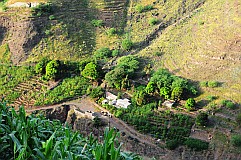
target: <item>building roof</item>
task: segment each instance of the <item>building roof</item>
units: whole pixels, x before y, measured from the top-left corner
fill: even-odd
[[[129,101],[129,99],[118,99],[116,105],[117,107],[126,108],[131,104]]]
[[[109,92],[106,92],[106,99],[111,100],[116,100],[117,98],[117,96]]]

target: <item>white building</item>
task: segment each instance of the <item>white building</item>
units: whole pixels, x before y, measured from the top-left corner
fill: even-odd
[[[102,101],[102,104],[107,104],[115,106],[117,108],[126,108],[124,109],[128,108],[128,106],[132,103],[128,102],[131,100],[124,98],[126,99],[117,99],[117,96],[109,92],[106,92],[106,99]]]

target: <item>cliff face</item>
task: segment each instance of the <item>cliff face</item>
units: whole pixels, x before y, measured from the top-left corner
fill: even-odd
[[[0,45],[7,43],[9,46],[11,54],[11,60],[14,64],[18,64],[23,61],[26,60],[29,53],[34,46],[40,41],[43,36],[40,29],[44,27],[44,19],[42,18],[37,19],[31,18],[27,16],[26,15],[22,17],[9,14],[10,13],[4,14],[0,14]]]

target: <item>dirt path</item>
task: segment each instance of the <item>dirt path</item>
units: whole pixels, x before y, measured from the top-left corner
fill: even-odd
[[[151,136],[142,134],[138,132],[133,128],[132,127],[127,125],[126,123],[119,119],[114,117],[110,118],[108,118],[106,117],[105,119],[110,122],[111,126],[113,126],[120,130],[121,132],[125,132],[126,135],[132,137],[130,138],[136,139],[140,142],[144,144],[147,144],[154,147],[160,147],[157,145],[157,141],[154,140]],[[26,109],[26,113],[27,111],[28,113],[40,110],[52,109],[53,108],[58,107],[62,105],[74,105],[80,109],[80,110],[85,111],[87,110],[96,111],[96,109],[101,110],[99,111],[109,112],[109,111],[103,108],[88,98],[84,98],[82,99],[78,99],[71,101],[66,102],[59,104],[46,106],[34,108],[35,109]],[[158,144],[163,146],[166,145],[162,142],[158,142]]]

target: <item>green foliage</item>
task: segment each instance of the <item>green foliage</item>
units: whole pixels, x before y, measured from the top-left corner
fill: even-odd
[[[0,45],[0,63],[7,64],[11,63],[11,54],[9,46],[6,42],[5,44]]]
[[[114,50],[112,50],[112,57],[115,57],[120,55],[120,50],[116,49]]]
[[[197,151],[207,150],[209,146],[209,143],[198,139],[189,138],[188,137],[184,143],[188,147]]]
[[[95,27],[99,27],[103,26],[103,21],[101,20],[93,19],[91,22],[91,24]]]
[[[180,100],[182,96],[183,92],[183,88],[179,87],[175,87],[172,91],[171,96],[172,99],[175,99]]]
[[[50,15],[49,18],[49,20],[54,20],[55,18],[55,16],[54,15]]]
[[[223,100],[222,102],[221,100],[221,105],[224,106],[225,106],[230,109],[235,109],[235,105],[232,101],[228,100]]]
[[[164,99],[169,99],[170,92],[171,92],[170,88],[166,87],[162,87],[161,89],[160,87],[160,96],[164,96],[166,98]]]
[[[186,101],[185,106],[189,111],[193,109],[194,109],[196,101],[195,103],[195,100],[192,98],[190,98]]]
[[[91,62],[89,63],[85,66],[85,68],[81,73],[82,76],[88,78],[92,80],[96,80],[98,77],[97,65],[95,63]]]
[[[129,76],[132,76],[137,69],[139,69],[139,63],[138,59],[134,56],[130,55],[126,56],[124,56],[118,59],[117,62],[117,67],[122,68],[124,68],[125,74]]]
[[[48,64],[49,60],[45,57],[43,58],[37,63],[35,67],[35,71],[37,74],[41,74],[41,75],[45,74],[46,70],[46,65]]]
[[[46,66],[45,78],[48,80],[56,80],[58,76],[59,72],[59,62],[55,60],[51,60],[53,61],[48,62]]]
[[[20,96],[20,93],[16,92],[14,89],[19,83],[24,82],[25,82],[31,78],[34,74],[34,70],[32,67],[28,66],[22,66],[4,65],[0,65],[0,97],[5,96],[5,99],[10,101],[10,102],[14,100]]]
[[[208,114],[204,112],[202,112],[198,114],[196,118],[196,124],[200,126],[207,126],[208,122]]]
[[[203,81],[199,83],[201,87],[207,87],[208,86],[208,82],[207,81]]]
[[[99,98],[103,96],[104,95],[104,91],[103,88],[99,87],[94,87],[90,86],[87,90],[87,95],[88,93],[90,97],[93,98]]]
[[[133,42],[129,39],[124,39],[122,42],[122,48],[127,51],[131,50],[131,49],[133,46]]]
[[[112,53],[110,49],[105,47],[101,48],[95,51],[94,56],[95,54],[95,57],[100,59],[107,58],[112,56]]]
[[[149,94],[153,94],[155,92],[156,88],[155,83],[153,81],[149,81],[151,82],[148,82],[147,87],[146,85],[145,91]]]
[[[180,100],[183,96],[184,94],[182,93],[186,93],[185,97],[188,94],[192,95],[193,94],[197,94],[197,89],[196,91],[195,87],[190,84],[189,84],[187,80],[180,77],[175,76],[168,72],[168,71],[164,69],[160,69],[155,72],[154,73],[151,78],[149,83],[154,87],[155,86],[156,86],[155,89],[159,94],[169,98],[170,96],[173,100],[174,99]],[[169,90],[166,94],[162,94],[159,92],[163,91],[163,87],[165,87],[169,88]]]
[[[52,90],[48,90],[46,93],[42,94],[39,95],[35,97],[36,100],[35,105],[42,105],[53,104],[61,102],[65,100],[67,100],[74,97],[78,97],[87,93],[87,89],[89,86],[90,85],[89,80],[83,77],[76,77],[78,76],[71,78],[65,78],[61,84],[56,87]]]
[[[143,6],[139,4],[135,6],[135,10],[139,13],[141,13],[145,11],[149,11],[153,9],[153,7],[154,6],[150,5]]]
[[[208,87],[213,88],[218,87],[219,83],[216,81],[210,81],[207,83]]]
[[[143,88],[138,90],[134,93],[134,97],[133,95],[135,101],[137,105],[141,105],[145,104],[146,100],[145,102],[146,96],[147,95],[144,88]]]
[[[117,30],[115,28],[111,28],[106,31],[106,32],[108,36],[112,36],[116,34],[117,34]]]
[[[167,140],[166,143],[166,148],[170,149],[171,150],[172,150],[176,149],[179,145],[180,144],[179,140],[175,139],[171,140]]]
[[[149,24],[152,25],[156,25],[158,23],[158,19],[154,18],[150,18],[149,20]]]
[[[212,95],[208,95],[210,96],[207,96],[207,98],[209,101],[213,101],[213,100],[217,99],[217,97]]]
[[[51,14],[53,12],[52,5],[49,3],[44,4],[46,3],[41,3],[37,6],[32,8],[32,15],[35,16],[39,16],[37,17],[42,16],[43,16]]]
[[[144,6],[143,6],[139,4],[135,6],[135,10],[140,13],[142,13],[144,10]]]
[[[235,135],[232,135],[231,140],[231,144],[236,147],[240,147],[241,145],[241,135],[239,134]]]
[[[18,112],[6,106],[6,103],[0,103],[0,137],[1,135],[0,144],[0,150],[2,154],[0,155],[0,159],[17,159],[21,160],[26,159],[50,159],[54,160],[61,159],[75,160],[80,159],[87,160],[91,159],[102,160],[119,160],[130,159],[137,160],[141,158],[139,156],[127,154],[120,151],[121,146],[118,142],[116,138],[118,134],[112,129],[110,130],[106,129],[105,131],[103,144],[98,143],[96,139],[91,135],[87,138],[82,137],[78,132],[74,132],[69,128],[63,125],[58,121],[50,121],[45,118],[40,116],[30,115],[27,118],[24,108],[22,107],[19,108]]]
[[[114,87],[119,89],[124,88],[126,88],[128,85],[128,78],[131,77],[129,78],[133,77],[133,76],[135,72],[139,67],[139,62],[135,56],[130,55],[128,56],[124,56],[118,59],[117,64],[117,66],[112,70],[105,75],[105,79],[110,87]]]

